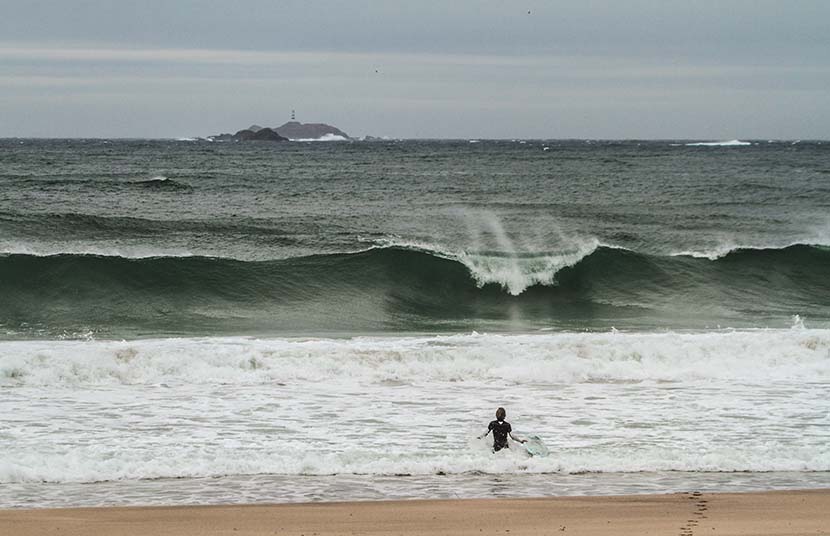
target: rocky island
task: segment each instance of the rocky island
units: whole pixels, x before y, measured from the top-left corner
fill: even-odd
[[[276,142],[289,141],[289,139],[281,135],[271,128],[265,128],[253,126],[247,129],[239,130],[235,134],[225,133],[217,135],[209,136],[205,139],[212,141],[228,142],[229,141],[237,142],[244,141],[265,141]]]
[[[308,139],[312,140],[327,139],[337,139],[341,138],[344,140],[350,139],[346,133],[336,127],[323,123],[301,123],[297,121],[290,121],[274,129],[279,134],[293,140],[297,140]]]
[[[266,141],[277,142],[293,140],[327,140],[334,141],[351,139],[346,133],[336,127],[323,123],[302,123],[292,120],[278,127],[270,128],[253,125],[234,134],[226,133],[206,137],[207,140],[224,142],[231,141],[235,142],[246,141]]]

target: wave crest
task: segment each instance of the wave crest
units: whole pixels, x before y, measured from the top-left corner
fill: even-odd
[[[296,142],[324,142],[345,141],[349,141],[349,138],[339,135],[331,133],[328,133],[318,138],[293,138],[289,141]]]
[[[705,142],[687,143],[686,146],[696,146],[719,147],[749,146],[753,143],[734,139],[735,140],[723,141],[709,142]]]
[[[788,250],[794,251],[800,249],[814,249],[818,250],[830,248],[826,240],[792,242],[781,245],[741,245],[733,243],[723,243],[707,249],[695,250],[684,250],[671,253],[670,256],[679,257],[690,257],[700,259],[707,259],[711,261],[716,261],[732,255],[760,253],[771,253]]]
[[[410,250],[457,262],[465,266],[479,288],[492,284],[497,284],[511,295],[518,296],[529,288],[537,285],[548,286],[556,283],[556,276],[563,268],[572,267],[595,252],[602,245],[596,238],[574,240],[566,250],[552,252],[535,252],[529,253],[490,251],[455,251],[428,243],[391,239],[376,241],[380,248]]]
[[[179,191],[190,191],[193,189],[190,185],[179,182],[162,175],[158,175],[146,180],[132,181],[130,185],[141,188],[156,190]]]

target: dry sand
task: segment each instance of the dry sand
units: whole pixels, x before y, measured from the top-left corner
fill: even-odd
[[[280,534],[306,536],[374,534],[379,535],[562,535],[676,535],[680,536],[713,535],[801,535],[830,534],[830,490],[731,494],[694,493],[608,497],[573,497],[501,500],[446,500],[230,506],[95,508],[23,510],[0,510],[0,534],[12,536],[47,535],[143,535],[251,535]]]

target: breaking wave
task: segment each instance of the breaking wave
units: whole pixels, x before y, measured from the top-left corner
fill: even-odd
[[[572,267],[596,251],[601,245],[598,240],[593,238],[575,242],[567,249],[551,252],[510,252],[492,251],[470,252],[462,250],[454,251],[431,244],[411,241],[389,240],[378,241],[381,249],[396,249],[419,252],[439,258],[455,261],[465,266],[473,279],[479,287],[495,283],[513,296],[518,296],[529,288],[538,285],[546,286],[555,284],[557,273],[564,268]],[[623,249],[610,246],[602,246],[608,249]]]
[[[614,382],[735,380],[755,382],[801,379],[830,379],[830,330],[794,328],[790,329],[695,333],[568,333],[513,335],[482,334],[388,338],[380,337],[289,339],[259,339],[236,337],[183,338],[123,341],[0,341],[0,385],[48,386],[52,385],[217,384],[250,385],[344,380],[372,382],[469,381],[500,381],[507,378],[516,383],[541,382],[561,384]]]
[[[137,187],[156,190],[183,191],[190,191],[193,189],[190,185],[179,182],[164,176],[155,176],[150,179],[130,182],[130,185]]]
[[[709,142],[705,142],[687,143],[686,146],[697,146],[720,147],[750,146],[753,143],[735,139],[734,140],[724,141]]]
[[[328,133],[318,138],[293,138],[289,141],[298,142],[320,142],[343,141],[349,141],[349,138],[331,133]]]
[[[604,326],[624,326],[641,317],[675,319],[667,327],[702,327],[720,323],[719,319],[788,318],[796,313],[816,321],[826,320],[830,304],[830,248],[797,244],[781,249],[739,249],[711,257],[649,255],[590,242],[571,251],[507,255],[489,252],[453,252],[416,246],[375,247],[364,251],[261,261],[248,261],[200,256],[131,258],[67,254],[44,256],[17,254],[0,256],[0,325],[13,330],[22,325],[85,331],[127,325],[142,332],[159,329],[165,334],[351,330],[452,330],[476,328],[479,323],[521,321],[525,326],[576,323],[598,318]]]

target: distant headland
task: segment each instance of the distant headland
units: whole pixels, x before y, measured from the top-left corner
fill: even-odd
[[[268,141],[272,142],[293,141],[335,141],[352,139],[345,132],[336,127],[323,123],[302,123],[292,119],[279,127],[262,127],[258,125],[252,125],[246,129],[240,130],[233,134],[227,133],[209,136],[205,139],[212,141],[228,142],[253,141]]]

